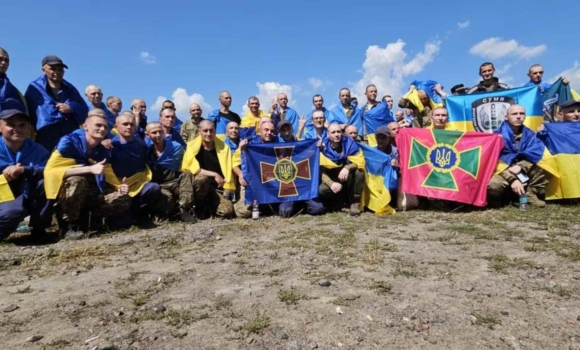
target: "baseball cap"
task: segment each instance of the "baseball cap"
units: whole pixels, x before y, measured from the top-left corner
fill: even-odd
[[[292,124],[287,120],[282,120],[278,123],[277,128],[279,130],[281,130],[284,125],[288,125],[292,126]]]
[[[451,88],[451,92],[452,94],[456,94],[456,93],[460,94],[467,91],[467,88],[462,84],[457,84]]]
[[[68,67],[58,56],[54,55],[48,55],[42,59],[42,66],[47,65],[60,65],[68,69]]]
[[[389,136],[390,134],[388,127],[384,126],[382,126],[376,129],[375,134],[382,134],[386,136]]]
[[[23,117],[28,120],[30,119],[28,115],[26,113],[16,109],[5,109],[7,110],[2,110],[0,113],[0,118],[1,120],[5,120],[17,115],[21,115]]]
[[[575,105],[580,106],[580,101],[570,100],[568,100],[559,105],[560,109],[562,109],[570,107],[575,106]]]

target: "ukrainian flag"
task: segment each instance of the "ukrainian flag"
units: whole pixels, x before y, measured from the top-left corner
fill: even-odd
[[[396,211],[389,205],[391,199],[390,190],[397,190],[398,174],[391,165],[391,157],[375,148],[359,143],[359,147],[362,149],[365,162],[365,184],[362,201],[366,207],[375,212],[376,215],[392,214]]]
[[[464,95],[459,95],[447,96],[446,101],[446,105],[449,115],[449,128],[453,130],[468,131],[478,131],[491,133],[499,129],[510,105],[517,104],[524,106],[527,116],[524,124],[535,132],[544,120],[543,104],[541,92],[536,86],[530,86],[513,89]]]
[[[560,177],[551,177],[548,185],[545,190],[547,200],[553,200],[571,198],[580,198],[580,142],[580,122],[562,122],[545,124],[545,130],[538,133],[538,138],[542,140],[554,158],[559,171]]]
[[[419,112],[423,111],[425,107],[421,101],[418,95],[418,90],[422,90],[426,93],[429,98],[429,107],[432,109],[443,106],[443,102],[441,97],[436,93],[434,88],[438,83],[434,81],[430,80],[424,81],[414,81],[410,84],[416,87],[409,95],[407,99],[415,106],[416,106]]]

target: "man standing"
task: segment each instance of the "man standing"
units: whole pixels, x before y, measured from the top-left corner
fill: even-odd
[[[392,111],[394,103],[394,101],[391,95],[385,95],[382,99],[382,101],[386,102],[391,118],[395,119]]]
[[[110,126],[109,130],[112,129],[115,123],[116,118],[121,112],[123,107],[122,102],[120,98],[116,96],[110,96],[106,99],[106,103],[107,109],[115,118]]]
[[[197,207],[198,204],[202,204],[204,200],[212,215],[224,218],[229,218],[233,217],[234,211],[233,205],[230,199],[230,194],[235,192],[235,181],[233,177],[232,166],[232,153],[228,146],[216,136],[214,122],[207,120],[203,120],[200,124],[200,136],[189,142],[182,165],[182,171],[191,173],[193,177],[193,197]]]
[[[182,124],[180,132],[181,137],[186,143],[196,138],[199,134],[199,123],[203,120],[201,116],[202,116],[202,110],[199,104],[195,103],[192,103],[189,108],[191,119]]]
[[[500,83],[498,78],[494,77],[495,69],[493,63],[489,62],[485,62],[480,66],[479,70],[479,74],[482,79],[479,84],[475,86],[468,90],[467,94],[470,94],[480,92],[489,92],[509,89],[509,86],[503,83]]]
[[[147,123],[148,118],[146,114],[147,106],[144,100],[140,99],[134,99],[131,104],[131,110],[133,114],[135,120],[135,124],[136,132],[142,139],[145,135],[145,130]]]
[[[230,93],[227,91],[222,91],[219,95],[220,108],[212,111],[207,117],[207,120],[213,121],[215,125],[216,136],[221,139],[225,139],[226,135],[227,124],[232,121],[241,124],[241,120],[240,116],[236,113],[230,111],[232,100]]]
[[[349,138],[343,135],[340,125],[336,123],[331,123],[328,128],[328,137],[323,140],[324,147],[321,153],[321,183],[319,187],[320,196],[326,204],[332,210],[340,210],[346,201],[350,206],[350,216],[356,216],[360,215],[360,203],[364,185],[364,172],[365,164],[362,152],[356,142]]]
[[[345,135],[348,137],[352,138],[355,142],[359,142],[358,132],[356,126],[352,125],[348,125],[345,129]]]
[[[48,161],[45,172],[45,185],[46,195],[49,200],[56,200],[57,216],[63,237],[70,239],[78,239],[83,237],[82,227],[86,225],[89,212],[107,217],[119,215],[123,216],[129,208],[128,185],[119,183],[116,187],[107,184],[111,179],[112,172],[109,153],[101,143],[107,135],[108,121],[100,110],[92,110],[88,116],[82,128],[62,137]]]
[[[32,122],[36,130],[36,141],[50,151],[55,147],[61,137],[79,129],[79,125],[83,124],[88,114],[88,107],[76,88],[64,79],[64,68],[69,69],[58,56],[48,55],[42,61],[42,69],[43,75],[32,82],[28,87],[25,96]]]
[[[532,130],[523,125],[526,115],[524,107],[520,105],[511,105],[508,109],[505,119],[500,128],[495,132],[503,137],[504,147],[500,154],[500,161],[507,167],[498,175],[493,175],[488,185],[488,196],[491,206],[501,204],[506,194],[506,190],[511,189],[510,193],[518,196],[527,195],[529,205],[540,207],[545,207],[546,203],[537,197],[544,192],[544,188],[548,183],[547,173],[537,164],[542,160],[545,149],[544,145]]]
[[[193,187],[192,183],[193,179],[190,173],[183,173],[180,171],[185,150],[179,143],[166,139],[162,125],[158,123],[149,123],[146,128],[146,133],[147,137],[151,142],[147,158],[147,163],[152,173],[152,181],[160,185],[161,189],[161,194],[159,202],[157,204],[157,213],[164,218],[168,218],[173,214],[176,202],[179,208],[178,215],[182,222],[190,223],[194,223],[196,220],[192,210]]]
[[[167,108],[160,111],[159,122],[161,124],[165,139],[168,141],[174,141],[178,143],[185,148],[186,144],[180,135],[178,131],[174,128],[177,118],[174,109]],[[148,145],[151,145],[150,141],[147,141]]]
[[[249,110],[244,116],[241,121],[240,127],[241,129],[241,138],[244,139],[248,138],[254,135],[259,131],[260,121],[263,118],[270,118],[270,114],[263,112],[260,108],[260,103],[259,99],[255,96],[248,97],[247,106]]]
[[[553,85],[542,80],[542,76],[543,78],[544,71],[543,67],[539,64],[533,64],[529,69],[527,74],[530,79],[530,81],[524,85],[524,87],[531,86],[538,86],[541,92],[547,91]],[[563,78],[562,83],[567,84],[570,82],[565,78]]]
[[[10,61],[9,55],[7,51],[0,47],[0,111],[9,109],[13,109],[25,112],[27,111],[26,104],[24,98],[16,87],[12,85],[6,74],[9,67]]]
[[[299,130],[298,134],[298,138],[306,140],[309,139],[316,139],[314,138],[322,139],[327,136],[327,129],[325,125],[326,121],[325,114],[320,110],[312,112],[312,119],[313,127],[309,130],[302,136],[302,130]]]
[[[363,109],[363,117],[362,130],[357,130],[362,137],[362,142],[368,143],[369,141],[368,135],[374,134],[375,130],[382,125],[385,125],[395,120],[387,107],[387,103],[383,101],[380,102],[376,100],[378,92],[375,85],[371,84],[366,87],[365,94],[367,98],[367,102]]]
[[[161,110],[166,109],[171,109],[176,113],[176,108],[174,102],[170,100],[166,100],[162,103],[162,107]],[[176,119],[174,127],[175,131],[179,134],[181,130],[183,123],[176,114],[176,118]]]
[[[288,99],[287,94],[283,93],[279,93],[277,96],[277,109],[273,111],[272,119],[276,125],[279,121],[287,120],[292,126],[293,130],[298,131],[299,127],[299,120],[300,118],[298,114],[295,110],[288,106]]]
[[[131,198],[131,217],[138,226],[147,227],[152,227],[152,221],[150,216],[154,211],[156,204],[161,193],[159,185],[150,181],[152,176],[151,172],[147,165],[147,159],[148,147],[142,139],[134,137],[136,128],[134,115],[124,112],[117,118],[116,127],[118,134],[112,140],[111,161],[112,169],[115,175],[114,177],[105,179],[112,184],[110,185],[118,186],[122,183],[126,183],[129,187],[129,195]]]
[[[355,106],[351,101],[351,94],[350,90],[346,88],[342,88],[339,92],[340,105],[330,110],[330,116],[327,121],[329,123],[338,123],[343,131],[347,125],[354,125],[360,133],[362,126],[362,111]]]
[[[106,115],[108,122],[109,128],[113,127],[115,123],[116,115],[113,114],[102,101],[103,99],[103,94],[101,88],[95,85],[88,85],[85,90],[85,95],[89,102],[89,109],[100,109],[104,111]]]
[[[35,238],[39,238],[44,232],[46,226],[50,224],[50,211],[46,199],[43,182],[43,171],[49,156],[48,151],[28,138],[30,131],[30,118],[24,112],[13,109],[5,109],[0,112],[0,220],[0,242],[16,230],[19,224],[26,216],[30,215],[31,234]]]

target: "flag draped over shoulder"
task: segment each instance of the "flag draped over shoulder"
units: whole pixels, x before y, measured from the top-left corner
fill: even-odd
[[[512,89],[489,92],[484,92],[472,94],[447,96],[446,101],[449,117],[449,128],[462,131],[477,131],[491,133],[499,129],[503,121],[509,107],[514,104],[518,104],[524,106],[527,116],[524,124],[536,132],[539,125],[543,123],[544,119],[542,96],[539,89],[535,86]]]
[[[391,165],[392,158],[387,154],[375,148],[359,143],[359,146],[362,150],[365,162],[365,186],[363,194],[363,201],[366,207],[373,211],[378,215],[394,213],[396,211],[389,206],[391,199],[390,190],[397,190],[398,175],[395,169]]]
[[[346,136],[342,136],[342,153],[340,154],[335,151],[331,146],[331,142],[329,138],[326,138],[322,140],[324,147],[320,157],[320,165],[328,169],[331,169],[339,167],[352,163],[357,164],[358,169],[364,169],[365,167],[364,157],[358,144],[351,138]]]
[[[501,150],[496,172],[498,173],[506,169],[514,163],[516,159],[524,159],[532,163],[537,165],[554,176],[559,177],[559,173],[553,157],[543,143],[537,138],[535,133],[530,129],[524,126],[522,131],[523,135],[519,143],[519,147],[516,148],[515,136],[508,123],[504,122],[501,126],[495,133],[502,136],[504,146]]]
[[[571,100],[576,100],[580,99],[580,98],[576,92],[570,88],[569,84],[563,84],[563,78],[559,78],[550,88],[544,91],[542,95],[544,112],[544,116],[546,120],[550,121],[554,121],[558,120],[557,115],[559,111],[558,106],[564,102]]]
[[[230,191],[235,191],[236,188],[234,176],[231,168],[235,165],[232,159],[233,156],[229,146],[220,139],[216,137],[214,140],[214,145],[218,158],[219,165],[224,176],[224,182],[223,189]],[[195,175],[200,172],[200,165],[196,157],[199,153],[203,144],[201,136],[197,136],[196,138],[188,142],[181,166],[181,171],[188,171]]]
[[[245,179],[249,185],[246,194],[246,202],[250,202],[255,199],[261,204],[299,201],[312,199],[318,196],[320,164],[320,152],[317,146],[318,140],[307,140],[298,142],[280,143],[248,143],[243,160],[246,164],[248,174]]]
[[[428,197],[465,203],[480,206],[486,206],[487,185],[496,167],[499,154],[503,146],[502,138],[497,135],[481,133],[439,130],[415,129],[406,128],[401,130],[397,138],[397,143],[399,151],[403,192]]]
[[[115,176],[112,171],[109,153],[105,147],[99,144],[90,153],[87,145],[85,130],[79,129],[61,138],[55,149],[52,153],[44,171],[44,182],[46,195],[48,199],[56,199],[61,186],[63,182],[66,171],[71,168],[86,166],[105,160],[105,175],[94,175],[98,187],[101,192],[104,192],[105,177],[109,176],[109,181],[114,181]]]
[[[547,200],[552,200],[570,198],[580,198],[580,123],[576,122],[562,122],[545,124],[545,130],[538,133],[538,138],[543,141],[549,151],[553,156],[559,172],[559,177],[554,176],[550,177],[550,181],[545,190]]]
[[[240,126],[239,135],[239,139],[246,139],[250,138],[258,133],[260,119],[264,117],[269,118],[271,117],[270,114],[266,113],[259,109],[259,116],[257,117],[254,116],[250,110],[242,117]]]
[[[376,106],[365,112],[365,106],[360,108],[363,118],[364,130],[358,130],[358,134],[365,136],[362,134],[366,133],[369,145],[373,146],[377,145],[375,133],[378,128],[384,126],[396,120],[391,116],[390,111],[385,101],[382,101],[376,105]]]
[[[17,88],[13,85],[5,74],[0,74],[0,111],[10,109],[16,109],[23,112],[28,113],[27,108],[24,97]]]

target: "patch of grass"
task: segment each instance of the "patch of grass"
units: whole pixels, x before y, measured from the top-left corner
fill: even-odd
[[[246,320],[243,324],[240,329],[250,334],[260,334],[262,331],[270,326],[270,318],[263,314],[256,311],[256,314]]]
[[[383,259],[381,251],[381,247],[382,247],[378,239],[376,239],[366,244],[365,248],[366,252],[363,261],[366,264],[372,265],[377,264],[383,261]]]
[[[374,281],[369,288],[376,291],[378,295],[379,294],[385,294],[390,293],[392,289],[392,285],[389,283],[385,281]]]
[[[209,318],[209,313],[203,313],[196,316],[190,309],[186,309],[178,310],[170,308],[166,311],[166,324],[173,327],[180,328],[184,326],[189,325],[194,322],[205,319]]]
[[[237,259],[233,259],[232,262],[239,265],[244,265],[248,263],[247,259],[243,258],[235,258]]]
[[[346,232],[342,233],[339,233],[334,235],[333,240],[334,245],[338,247],[343,248],[352,247],[356,242],[356,237],[354,233],[355,232]]]
[[[31,293],[33,290],[30,285],[23,288],[17,288],[17,292],[16,290],[15,294],[22,294]]]
[[[218,294],[214,300],[214,304],[213,306],[215,310],[221,310],[228,309],[232,307],[233,303],[231,299],[221,294]]]
[[[296,305],[303,297],[297,294],[291,289],[292,290],[282,290],[278,291],[278,297],[281,302],[283,302],[288,305]]]
[[[151,298],[150,295],[146,294],[139,294],[132,299],[133,304],[135,307],[139,307],[145,305],[150,299]]]
[[[41,344],[42,348],[42,350],[58,350],[68,348],[71,346],[71,342],[64,339],[57,339],[45,344]]]
[[[408,278],[413,278],[420,277],[420,274],[414,269],[405,269],[398,266],[397,266],[392,274],[395,278],[400,276]]]
[[[475,324],[478,325],[492,326],[497,325],[501,325],[502,323],[501,319],[497,316],[492,314],[485,314],[478,312],[473,312],[472,315],[475,316],[477,320],[476,320]]]
[[[548,291],[552,292],[551,293],[559,295],[561,297],[566,298],[571,297],[573,293],[572,290],[566,287],[561,285],[558,285]]]
[[[497,272],[501,272],[503,273],[508,268],[510,264],[510,260],[506,255],[500,254],[495,254],[489,258],[489,267]]]

